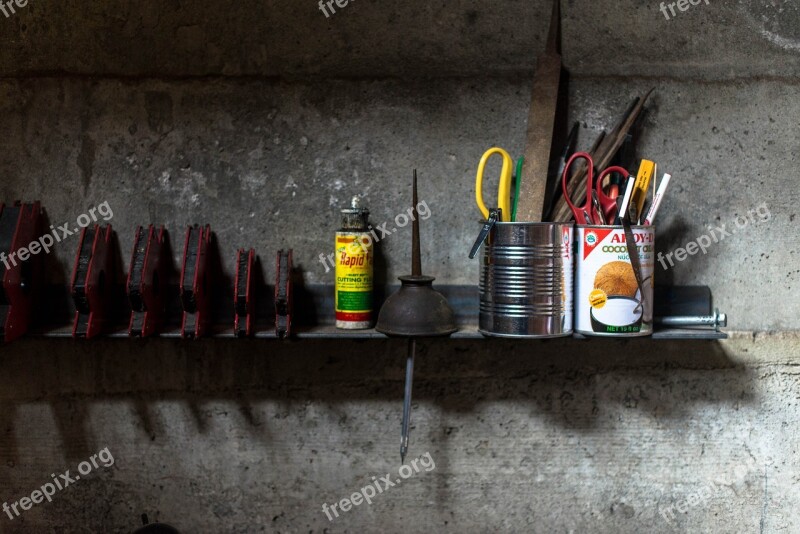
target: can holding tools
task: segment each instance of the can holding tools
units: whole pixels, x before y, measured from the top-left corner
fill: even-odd
[[[631,337],[652,335],[653,329],[653,306],[655,226],[630,226],[628,235],[633,238],[633,243],[629,243],[624,226],[592,225],[576,225],[576,236],[575,331],[584,335],[596,336]],[[639,261],[630,261],[633,253],[637,255]]]
[[[373,305],[373,240],[368,232],[369,228],[368,223],[369,209],[359,206],[360,198],[356,196],[352,199],[351,206],[342,210],[342,225],[335,238],[335,278],[335,311],[337,328],[352,330],[365,329],[372,327]]]
[[[571,256],[573,231],[571,223],[510,223],[488,222],[488,232],[482,232],[476,245],[483,243],[484,252],[481,264],[479,288],[480,298],[479,332],[487,336],[525,338],[544,338],[568,336],[573,332],[573,262]]]

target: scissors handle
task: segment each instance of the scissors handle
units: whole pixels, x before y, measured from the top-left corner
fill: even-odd
[[[490,213],[484,202],[482,194],[482,190],[485,167],[490,157],[496,154],[502,155],[503,161],[498,190],[498,201],[497,206],[501,211],[501,222],[508,222],[511,213],[510,204],[511,189],[512,159],[508,152],[501,148],[493,147],[485,152],[480,161],[477,172],[476,178],[475,195],[476,203],[484,218],[488,220]]]
[[[613,221],[617,215],[617,203],[615,198],[612,198],[605,194],[603,184],[606,177],[615,172],[621,174],[626,182],[630,174],[627,170],[619,166],[612,166],[603,170],[597,179],[596,190],[598,200],[606,220]]]
[[[595,224],[592,214],[593,213],[592,202],[592,181],[594,169],[591,155],[585,152],[576,152],[570,158],[564,168],[562,176],[562,189],[564,198],[575,218],[575,221],[579,224],[588,225]],[[586,160],[587,168],[587,177],[586,198],[583,206],[577,206],[573,203],[568,190],[567,181],[573,164],[577,159],[582,159]]]

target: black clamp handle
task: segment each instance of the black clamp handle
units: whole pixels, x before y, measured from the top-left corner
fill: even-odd
[[[501,209],[497,208],[489,209],[489,216],[485,222],[469,254],[469,258],[473,259],[484,242],[494,225],[501,220]]]

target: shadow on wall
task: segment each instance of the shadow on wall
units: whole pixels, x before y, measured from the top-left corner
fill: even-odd
[[[133,418],[128,422],[143,441],[166,439],[171,431],[151,407],[168,400],[186,403],[198,436],[207,435],[214,414],[204,408],[204,403],[219,400],[235,401],[249,428],[242,430],[269,445],[271,415],[253,406],[264,401],[276,401],[284,411],[311,401],[335,405],[357,401],[396,401],[401,406],[406,345],[404,340],[270,342],[262,340],[205,340],[191,343],[177,340],[98,340],[84,344],[62,340],[26,340],[0,348],[0,444],[5,462],[17,462],[20,449],[37,434],[21,417],[17,408],[34,404],[49,404],[59,435],[45,438],[63,444],[67,460],[81,460],[109,444],[93,442],[103,428],[92,428],[91,409],[102,404],[130,402]],[[486,402],[530,403],[530,414],[545,417],[555,426],[586,434],[609,425],[600,413],[613,404],[668,420],[690,417],[696,404],[753,403],[751,370],[733,362],[718,343],[697,341],[609,340],[578,341],[569,339],[539,342],[430,340],[420,343],[415,382],[415,401],[434,403],[447,412],[470,413]],[[725,377],[726,387],[715,389],[713,398],[699,392],[695,398],[687,383],[713,373],[715,378]],[[441,439],[447,441],[447,422],[442,420]],[[340,422],[341,432],[348,433],[346,418]]]

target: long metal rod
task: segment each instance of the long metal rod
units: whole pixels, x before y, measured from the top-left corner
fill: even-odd
[[[417,182],[417,172],[415,168],[413,178],[412,207],[412,276],[422,276],[421,259],[420,232],[419,218],[417,210],[418,203]]]
[[[408,344],[408,350],[403,411],[401,445],[400,449],[401,457],[401,463],[403,463],[408,449],[409,439],[409,429],[414,368],[414,360],[416,349],[416,339],[410,338]]]

